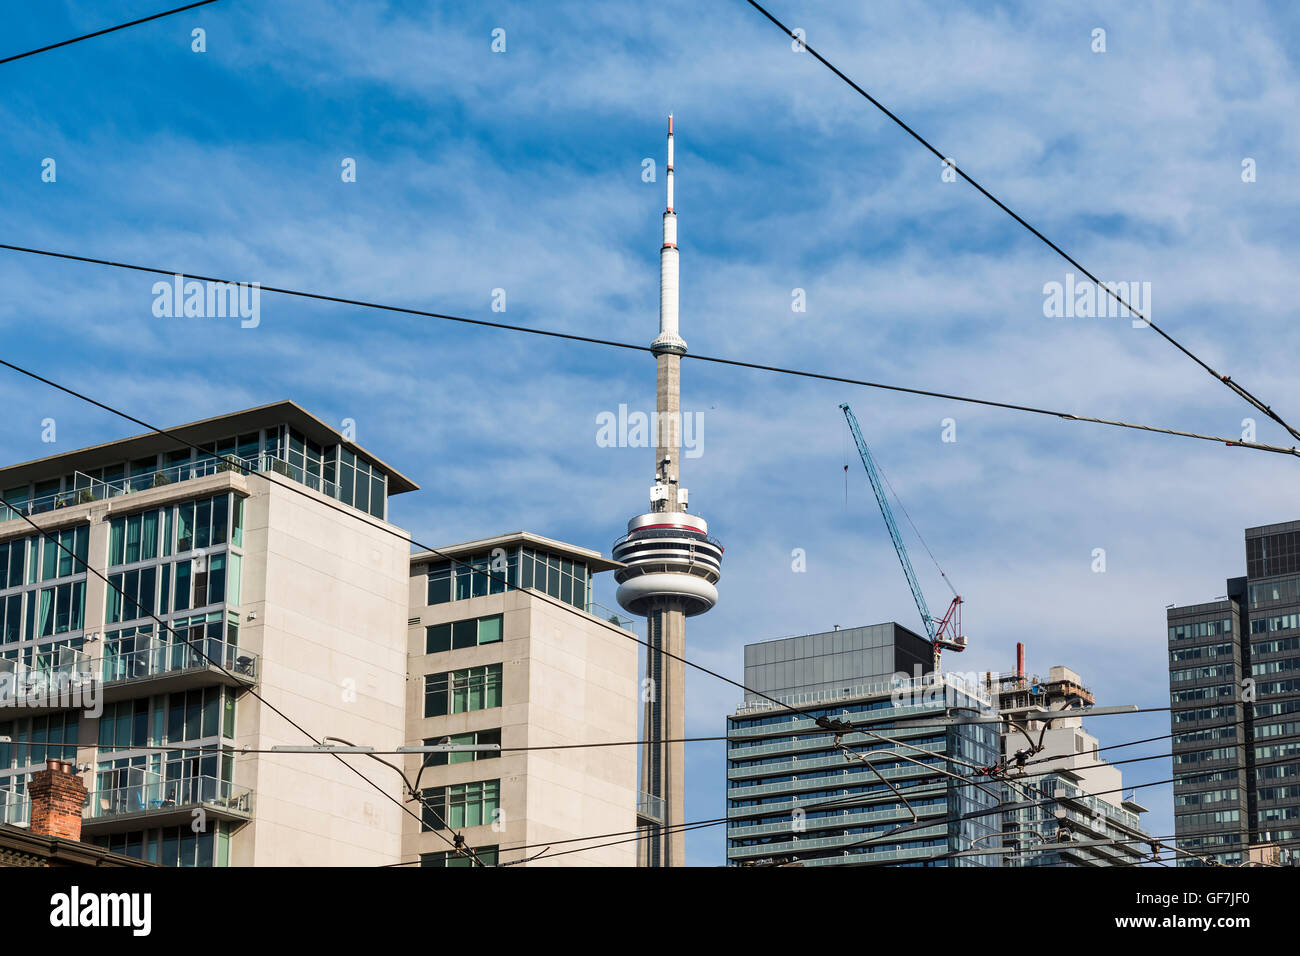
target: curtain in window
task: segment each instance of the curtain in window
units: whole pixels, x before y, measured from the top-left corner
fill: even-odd
[[[143,515],[141,537],[142,535],[140,559],[145,561],[157,557],[157,550],[159,515],[158,511],[152,511]]]
[[[39,599],[38,622],[38,633],[42,636],[53,634],[53,622],[52,617],[54,589],[45,589],[40,592]]]

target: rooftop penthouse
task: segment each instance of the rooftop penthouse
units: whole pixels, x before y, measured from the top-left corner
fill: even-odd
[[[19,514],[31,516],[226,472],[273,472],[381,520],[387,520],[387,497],[419,488],[415,483],[292,401],[284,401],[167,429],[167,435],[152,432],[0,469],[0,522],[18,519]]]

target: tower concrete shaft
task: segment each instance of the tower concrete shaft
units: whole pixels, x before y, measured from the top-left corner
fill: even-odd
[[[656,455],[658,480],[665,493],[661,495],[652,495],[651,507],[654,512],[679,511],[678,499],[682,493],[679,482],[679,467],[681,440],[680,379],[681,355],[666,351],[656,354],[657,370],[656,409],[658,426]]]
[[[659,599],[652,607],[647,618],[647,678],[654,694],[646,704],[645,721],[645,745],[642,763],[642,788],[662,803],[662,824],[650,827],[641,845],[641,866],[685,866],[685,833],[678,828],[685,822],[684,797],[685,725],[684,717],[685,649],[685,613],[681,602],[671,599]]]

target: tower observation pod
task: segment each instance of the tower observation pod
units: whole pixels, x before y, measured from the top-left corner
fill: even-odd
[[[688,513],[688,492],[679,483],[681,437],[680,368],[688,347],[678,331],[679,272],[676,215],[674,209],[674,155],[673,118],[669,116],[666,177],[667,204],[663,217],[663,241],[660,253],[659,334],[650,345],[657,365],[655,478],[650,493],[650,510],[629,520],[626,534],[613,544],[612,557],[626,566],[615,572],[618,603],[629,613],[646,618],[647,667],[643,695],[645,703],[640,796],[638,805],[639,863],[643,866],[680,866],[685,864],[684,835],[679,828],[685,821],[684,808],[685,664],[685,619],[708,611],[717,603],[723,549],[702,518]]]

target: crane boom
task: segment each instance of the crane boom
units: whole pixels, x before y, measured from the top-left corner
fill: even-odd
[[[849,405],[845,403],[840,405],[851,431],[902,568],[906,577],[916,605],[931,642],[937,641],[935,625],[899,531],[872,456],[862,435],[857,421]]]
[[[942,620],[933,619],[915,573],[882,484],[880,475],[851,408],[846,402],[840,405],[849,426],[890,536],[934,652],[935,673],[938,673],[941,649],[945,647],[961,651],[966,645],[966,638],[960,634],[960,607],[962,600],[960,596],[955,596]]]

